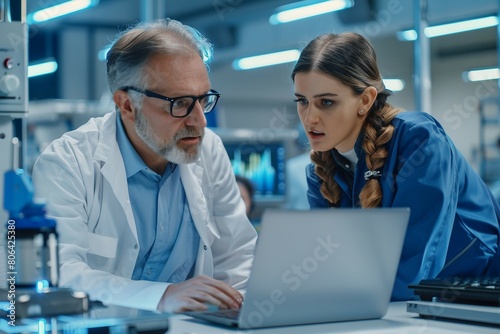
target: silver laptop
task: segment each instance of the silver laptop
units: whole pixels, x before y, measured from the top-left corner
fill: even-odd
[[[189,312],[191,316],[220,324],[242,328],[255,328],[380,318],[385,315],[390,299],[410,213],[409,208],[377,208],[373,209],[320,209],[304,211],[269,209],[264,212],[261,223],[261,229],[257,243],[253,267],[248,283],[244,302],[235,318],[227,314],[235,311],[219,311]]]
[[[460,321],[461,322],[465,321],[470,322],[496,325],[500,325],[500,306],[489,306],[466,304],[428,301],[407,301],[407,311],[411,313],[416,313],[425,318]]]

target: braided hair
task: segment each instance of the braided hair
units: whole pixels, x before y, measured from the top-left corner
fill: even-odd
[[[352,89],[355,95],[361,95],[367,87],[371,86],[377,88],[377,96],[366,117],[361,130],[364,134],[362,148],[366,154],[366,162],[368,169],[372,171],[381,170],[388,154],[386,146],[393,134],[394,129],[391,121],[400,110],[386,102],[387,98],[391,93],[384,85],[377,65],[375,52],[368,40],[356,33],[349,33],[335,34],[331,33],[318,36],[309,43],[302,52],[292,72],[292,79],[296,78],[295,74],[314,70],[335,78]],[[340,188],[334,178],[337,168],[337,164],[330,151],[322,152],[312,150],[311,159],[315,166],[315,172],[322,182],[320,190],[324,198],[328,200],[330,207],[339,207],[341,193]],[[379,181],[375,179],[369,179],[365,184],[359,196],[360,205],[364,208],[379,207],[382,199],[382,192]]]

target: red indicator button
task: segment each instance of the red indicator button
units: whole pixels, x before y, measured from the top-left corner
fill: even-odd
[[[8,69],[11,69],[14,65],[14,60],[11,58],[6,58],[3,62],[4,67]]]

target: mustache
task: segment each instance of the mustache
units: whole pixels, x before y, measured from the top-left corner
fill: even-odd
[[[182,139],[182,138],[193,137],[203,137],[204,135],[204,129],[199,129],[194,127],[188,126],[182,129],[181,129],[176,133],[175,138],[176,141]]]

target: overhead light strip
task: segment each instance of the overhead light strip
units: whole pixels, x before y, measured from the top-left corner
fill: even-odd
[[[403,80],[399,79],[383,79],[383,82],[386,88],[391,91],[394,92],[402,91],[403,90],[405,86],[405,82]]]
[[[424,32],[427,37],[430,38],[469,31],[491,27],[498,26],[498,19],[495,15],[486,17],[451,23],[433,26],[430,26],[424,29]],[[416,40],[418,36],[416,30],[407,30],[405,31],[397,32],[397,36],[399,40],[406,41],[412,41]]]
[[[300,55],[300,51],[296,49],[289,50],[254,56],[242,58],[233,61],[233,68],[237,70],[246,70],[268,66],[292,62],[296,61]]]
[[[99,0],[71,0],[49,7],[48,7],[30,14],[27,16],[27,20],[28,24],[34,24],[43,22],[59,17],[89,8],[98,4]]]
[[[500,69],[498,68],[485,68],[487,69],[482,69],[467,71],[463,73],[463,77],[464,81],[474,82],[478,81],[493,80],[500,79]]]
[[[328,1],[302,1],[277,8],[277,13],[273,14],[269,19],[269,22],[273,25],[290,22],[314,16],[345,9],[354,6],[354,0],[330,0]]]
[[[58,66],[57,62],[54,60],[49,60],[42,63],[34,64],[28,66],[28,78],[44,75],[53,73],[57,70]]]

